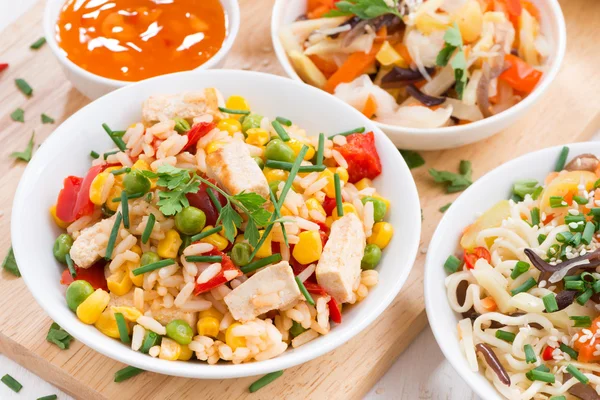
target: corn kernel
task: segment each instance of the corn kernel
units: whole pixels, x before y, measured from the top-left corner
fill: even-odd
[[[218,336],[220,323],[219,319],[209,316],[205,317],[199,319],[197,325],[198,334],[204,336],[215,338]]]
[[[101,289],[98,289],[93,293],[77,307],[76,314],[81,321],[87,324],[94,324],[100,317],[100,316],[110,301],[110,297],[109,293]]]
[[[305,201],[305,205],[306,205],[308,210],[311,211],[317,211],[320,213],[324,216],[326,216],[326,213],[324,209],[317,199],[313,198],[310,198]]]
[[[373,227],[371,236],[367,238],[367,243],[376,245],[383,250],[389,243],[393,235],[393,228],[391,224],[387,222],[376,222]]]
[[[112,306],[111,309],[113,313],[119,313],[123,314],[124,318],[129,321],[133,322],[137,321],[137,320],[142,314],[138,309],[134,307],[122,306]]]
[[[118,296],[122,296],[128,293],[131,289],[133,284],[131,279],[129,275],[129,270],[125,267],[124,269],[123,267],[111,275],[107,279],[107,285],[110,292]]]
[[[328,181],[328,183],[323,190],[326,194],[327,196],[331,198],[335,198],[335,193],[334,174],[330,169],[326,169],[320,173],[318,179],[326,178]]]
[[[290,139],[287,143],[287,144],[294,152],[297,158],[302,148],[305,144],[295,139]],[[304,157],[304,160],[308,161],[312,159],[315,155],[315,151],[314,147],[308,144],[305,145],[309,148],[308,149]]]
[[[339,167],[331,167],[327,168],[329,170],[333,173],[338,173],[341,182],[346,183],[348,182],[349,176],[348,172],[345,168]]]
[[[163,337],[161,341],[159,358],[166,360],[174,361],[178,359],[181,353],[181,346],[175,341],[165,337]]]
[[[56,212],[56,205],[54,205],[50,207],[49,211],[55,224],[61,228],[66,229],[69,225],[69,223],[61,220],[57,215]]]
[[[471,0],[462,5],[453,17],[459,28],[464,42],[469,43],[475,42],[481,34],[483,27],[483,14],[479,2],[475,0]]]
[[[249,112],[250,108],[245,98],[241,96],[237,95],[232,95],[227,99],[226,104],[226,108],[237,110],[245,110]],[[229,118],[234,118],[239,121],[242,115],[236,114],[231,114]]]
[[[143,253],[142,250],[140,246],[136,244],[137,245],[132,246],[130,250],[135,253],[139,255],[140,257]]]
[[[270,137],[270,133],[263,129],[259,128],[251,128],[246,131],[247,136],[246,143],[256,146],[262,146],[266,145],[269,141]]]
[[[228,118],[226,119],[220,120],[217,125],[217,127],[219,130],[228,132],[231,137],[236,132],[241,132],[242,129],[241,124],[237,119],[232,118]]]
[[[191,359],[193,355],[193,351],[190,349],[188,345],[180,345],[181,350],[178,360],[183,361],[187,361]]]
[[[117,323],[113,313],[111,310],[107,309],[102,313],[94,324],[95,327],[101,332],[107,336],[118,339],[120,336]]]
[[[223,316],[218,310],[213,307],[212,307],[207,310],[201,311],[200,310],[199,317],[199,318],[212,317],[217,319],[220,321],[222,320]]]
[[[272,233],[269,233],[269,234],[262,245],[256,253],[256,258],[264,258],[272,255]],[[261,240],[264,233],[264,229],[259,231],[260,236]]]
[[[123,189],[122,183],[117,182],[116,178],[115,177],[115,182],[112,187],[110,191],[106,202],[105,205],[108,209],[112,211],[116,211],[118,208],[120,204],[120,202],[113,202],[112,200],[115,198],[119,198]]]
[[[105,184],[109,177],[110,173],[102,172],[97,175],[93,180],[90,186],[89,193],[89,197],[91,202],[96,205],[103,205],[102,196]]]
[[[246,345],[246,341],[245,337],[233,336],[232,331],[235,327],[242,325],[241,324],[237,322],[235,322],[228,327],[225,334],[225,341],[228,346],[234,351],[239,347],[245,347]]]
[[[298,235],[299,239],[298,243],[294,246],[293,257],[301,264],[309,264],[318,260],[322,253],[322,243],[320,235],[318,231],[304,231]]]
[[[367,188],[372,187],[372,182],[371,180],[367,178],[363,178],[354,184],[355,186],[359,191],[364,189]]]
[[[144,160],[139,159],[133,164],[132,169],[134,169],[142,171],[151,171],[151,168],[149,164]],[[155,179],[150,179],[151,187],[151,189],[155,189],[158,178],[153,178]]]
[[[356,209],[353,204],[347,202],[343,202],[342,204],[342,208],[344,213],[344,215],[351,213],[355,213],[358,217],[358,213]],[[332,212],[332,216],[335,220],[339,219],[338,213],[337,211],[337,207],[335,207]]]
[[[143,283],[143,278],[144,274],[136,275],[133,274],[133,270],[140,267],[138,266],[141,266],[137,263],[129,262],[125,263],[125,264],[128,271],[129,278],[130,278],[133,284],[137,287],[142,287]]]
[[[331,228],[332,225],[334,221],[334,218],[332,216],[328,216],[325,221],[325,225],[329,228]]]
[[[448,29],[448,24],[441,21],[433,17],[427,13],[424,12],[419,14],[415,17],[415,24],[418,30],[425,35],[429,35],[435,31]]]
[[[388,66],[395,65],[404,61],[400,54],[392,47],[388,41],[385,41],[382,45],[379,51],[377,52],[376,57],[377,61],[384,66]]]
[[[157,253],[160,257],[165,258],[176,258],[178,253],[179,248],[183,242],[180,237],[179,233],[175,229],[171,229],[167,231],[164,238],[158,242],[157,249]]]
[[[292,212],[286,207],[284,206],[282,206],[280,210],[281,216],[293,216]]]
[[[226,144],[224,143],[226,142],[214,140],[216,141],[212,141],[206,146],[205,150],[207,154],[209,154],[213,153],[221,148]]]
[[[274,181],[280,180],[281,181],[286,181],[288,176],[289,172],[283,170],[277,169],[273,169],[266,167],[263,169],[263,173],[268,182],[270,183]]]
[[[217,233],[214,233],[200,240],[202,242],[211,244],[216,247],[219,251],[222,251],[227,248],[227,247],[229,243],[227,239]],[[213,226],[208,225],[201,231],[204,232],[213,228]]]

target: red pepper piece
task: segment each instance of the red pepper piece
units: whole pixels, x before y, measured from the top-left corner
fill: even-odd
[[[236,271],[238,276],[242,275],[242,272],[236,267],[228,256],[224,253],[216,249],[214,249],[209,252],[204,254],[205,255],[222,256],[221,267],[221,271],[215,276],[208,281],[204,283],[200,284],[196,284],[195,291],[194,290],[195,295],[203,293],[213,289],[229,281],[224,275],[225,271]]]
[[[473,269],[475,264],[477,260],[481,258],[485,259],[488,263],[491,262],[491,258],[490,254],[488,250],[482,247],[478,247],[473,250],[473,252],[469,253],[465,250],[464,253],[464,258],[465,264],[468,269]]]
[[[108,291],[107,283],[104,272],[104,267],[106,263],[104,260],[100,260],[88,268],[81,268],[75,265],[76,277],[72,277],[68,269],[64,270],[61,277],[60,283],[64,285],[68,285],[74,281],[79,280],[84,280],[91,284],[94,289],[102,289]]]
[[[0,72],[1,72],[8,68],[9,64],[7,63],[0,63]]]
[[[382,171],[382,165],[375,145],[375,141],[373,132],[369,132],[365,134],[357,133],[347,136],[347,144],[335,148],[344,156],[348,164],[349,183],[354,183],[364,178],[375,179]]]
[[[528,94],[532,92],[544,74],[530,65],[520,58],[511,54],[507,54],[505,57],[505,67],[508,67],[498,78],[506,82],[514,89],[523,94]]]
[[[305,281],[304,284],[305,287],[309,293],[322,296],[327,295],[326,291],[321,286],[316,283],[308,281]]]
[[[550,346],[546,346],[542,354],[542,357],[544,361],[548,361],[553,360],[553,356],[552,353],[556,349]]]
[[[189,193],[185,195],[191,206],[201,209],[206,214],[206,225],[210,225],[214,226],[218,218],[219,214],[207,193],[208,186],[202,182],[199,187],[198,191],[195,193]],[[225,197],[215,190],[212,189],[213,194],[215,194],[221,206],[227,205]],[[216,180],[208,179],[211,183],[216,184]]]
[[[203,122],[193,125],[192,127],[187,133],[188,139],[187,143],[182,150],[183,151],[191,147],[196,145],[196,144],[201,138],[207,134],[216,127],[216,124],[212,122]]]
[[[66,222],[72,222],[76,219],[74,211],[77,200],[77,196],[80,190],[83,179],[75,176],[69,176],[64,180],[63,187],[59,193],[56,206],[56,214],[59,219]]]
[[[342,316],[341,311],[337,303],[333,297],[332,296],[328,304],[330,315],[330,319],[334,322],[338,324],[341,324],[342,320]]]
[[[511,16],[518,17],[521,15],[522,11],[522,5],[520,0],[505,0],[506,4],[506,7],[508,12]]]
[[[325,197],[325,198],[322,205],[324,210],[325,211],[327,216],[331,216],[333,211],[335,208],[337,204],[335,199],[329,197]]]

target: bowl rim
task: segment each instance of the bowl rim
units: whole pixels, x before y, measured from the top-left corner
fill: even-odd
[[[44,303],[42,294],[29,291],[47,315],[70,332],[75,338],[94,350],[112,359],[150,371],[167,375],[192,378],[213,379],[235,378],[259,375],[292,367],[309,361],[333,350],[344,344],[363,330],[377,319],[401,291],[414,265],[419,245],[421,229],[420,206],[416,185],[408,167],[402,157],[393,153],[391,163],[405,172],[410,179],[406,181],[407,194],[414,209],[407,213],[411,219],[405,219],[404,225],[415,232],[405,246],[406,267],[398,277],[396,284],[390,291],[381,296],[380,302],[361,318],[358,322],[342,332],[336,340],[328,340],[325,336],[320,345],[307,351],[301,351],[288,358],[277,357],[267,360],[235,365],[229,364],[206,365],[197,363],[177,362],[156,359],[140,354],[130,358],[130,353],[121,351],[120,346],[103,346],[86,337],[82,323],[74,324],[66,318],[66,308],[55,309]],[[158,76],[120,88],[88,104],[69,117],[56,130],[80,114],[85,114],[92,104],[98,101],[108,102],[113,97],[125,96],[129,92],[135,92],[138,87],[151,86],[155,81],[168,80],[177,75],[189,75],[191,79],[200,75],[217,76],[226,76],[230,79],[248,79],[258,77],[293,86],[298,90],[307,92],[308,96],[327,96],[323,91],[283,77],[260,72],[239,70],[214,70],[187,71]],[[60,143],[60,138],[53,133],[44,142],[45,146],[41,146],[27,166],[21,178],[14,197],[11,217],[12,221],[18,221],[27,193],[26,183],[46,162],[36,155],[50,152],[54,142]],[[11,224],[11,237],[17,262],[26,251],[24,236],[19,224]],[[393,146],[389,138],[370,121],[365,119],[365,125],[371,127],[378,140],[382,142],[382,146]],[[330,96],[328,101],[339,102],[348,112],[364,118],[359,112],[347,104]],[[25,267],[22,272],[22,276],[27,286],[37,277]],[[393,265],[391,258],[388,262]]]
[[[140,81],[128,81],[109,78],[101,76],[86,70],[70,60],[62,49],[58,44],[55,34],[55,27],[57,20],[53,18],[51,10],[54,3],[63,3],[67,0],[46,0],[43,16],[43,24],[44,36],[54,55],[63,66],[81,78],[94,81],[96,83],[106,85],[115,88],[119,88]],[[194,70],[210,69],[216,66],[224,59],[231,49],[234,43],[240,28],[240,10],[238,0],[219,0],[223,7],[226,21],[227,33],[221,47],[217,53],[216,53],[204,63],[193,69]],[[230,16],[225,9],[225,3],[232,9]]]
[[[409,138],[426,135],[436,135],[436,140],[443,140],[443,137],[450,136],[459,132],[471,132],[493,127],[498,121],[518,118],[518,116],[541,98],[556,77],[562,64],[566,50],[567,35],[564,16],[557,0],[543,0],[550,6],[549,16],[556,21],[557,29],[556,52],[552,61],[540,84],[536,87],[532,93],[523,100],[506,110],[487,118],[464,125],[456,125],[448,127],[432,128],[410,128],[373,121],[377,126],[386,132],[405,135]],[[278,31],[280,26],[279,21],[282,15],[284,7],[290,0],[275,0],[272,11],[271,24],[271,38],[277,59],[284,70],[290,78],[304,83],[292,66],[279,38]]]
[[[439,222],[428,246],[428,253],[425,261],[424,276],[424,289],[425,307],[428,321],[436,341],[445,358],[459,375],[477,395],[484,399],[503,399],[495,387],[483,375],[481,371],[475,372],[460,365],[458,361],[466,361],[461,351],[461,358],[452,357],[449,351],[453,346],[447,338],[449,333],[433,315],[442,312],[436,308],[434,299],[440,296],[437,285],[442,278],[436,278],[436,274],[440,274],[441,265],[437,263],[432,254],[437,253],[438,243],[444,242],[445,228],[454,213],[451,206]],[[452,204],[462,204],[467,199],[476,195],[490,185],[487,181],[494,181],[498,178],[505,176],[504,170],[509,169],[514,165],[525,163],[528,158],[538,158],[542,155],[547,155],[549,167],[553,166],[555,158],[564,146],[568,146],[570,155],[577,155],[590,152],[589,145],[600,150],[600,142],[588,141],[548,147],[526,153],[508,161],[494,168],[478,179],[457,198]],[[475,215],[468,215],[469,220],[465,219],[465,227]],[[476,381],[477,377],[485,379],[485,384]],[[447,302],[447,296],[445,291],[442,296]],[[452,309],[451,314],[458,315]],[[457,317],[457,323],[461,319]]]

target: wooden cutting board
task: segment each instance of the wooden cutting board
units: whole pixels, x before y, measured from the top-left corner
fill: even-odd
[[[281,379],[251,396],[246,389],[256,378],[204,381],[146,373],[119,385],[113,382],[113,374],[124,366],[74,341],[69,350],[62,351],[44,340],[51,322],[29,293],[23,281],[3,271],[0,275],[0,351],[43,378],[80,399],[171,399],[195,398],[210,399],[247,397],[253,399],[350,399],[361,398],[378,380],[426,324],[422,287],[424,257],[430,238],[442,214],[437,210],[456,196],[447,195],[428,177],[427,168],[456,171],[460,159],[472,160],[475,178],[504,162],[524,153],[548,146],[586,140],[600,129],[600,53],[597,42],[600,35],[600,3],[596,0],[562,0],[568,30],[568,48],[561,72],[543,99],[516,125],[491,139],[458,149],[424,153],[427,166],[412,170],[419,190],[424,215],[421,251],[408,281],[400,294],[380,318],[362,333],[335,351],[303,365],[289,369]],[[24,149],[32,131],[36,131],[36,144],[40,144],[56,125],[42,125],[39,118],[42,112],[54,117],[57,124],[89,102],[66,79],[47,46],[37,51],[30,50],[29,45],[42,35],[41,25],[43,6],[41,1],[0,35],[0,63],[10,62],[9,69],[0,74],[0,150],[0,255],[4,256],[10,245],[10,216],[12,199],[25,164],[8,158],[10,153]],[[226,63],[227,68],[259,70],[277,74],[284,74],[273,53],[270,37],[270,19],[272,0],[241,0],[242,23],[238,38]],[[34,95],[28,100],[15,88],[15,78],[25,78],[34,89]],[[26,123],[14,123],[8,115],[18,107],[25,109]],[[386,394],[394,398],[403,398],[401,393]],[[50,251],[44,248],[31,251]]]

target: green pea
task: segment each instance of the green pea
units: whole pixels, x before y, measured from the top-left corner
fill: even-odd
[[[293,324],[289,331],[292,336],[295,337],[307,330],[301,326],[303,325],[295,321],[293,321]]]
[[[257,164],[260,168],[262,170],[263,170],[265,165],[264,162],[261,157],[254,156],[253,158]]]
[[[176,319],[168,323],[166,327],[167,336],[175,341],[180,344],[185,345],[189,344],[192,340],[193,335],[193,331],[190,325],[185,321],[180,319]]]
[[[269,186],[276,198],[279,185],[282,181],[280,180],[275,180],[271,182],[270,181]]]
[[[361,269],[366,270],[374,269],[378,264],[381,258],[382,254],[381,249],[377,245],[373,244],[368,244],[364,250],[364,255],[361,262]]]
[[[145,353],[147,354],[151,348],[155,346],[160,344],[161,340],[161,336],[152,331],[147,331],[144,338],[142,345],[140,348],[140,352]]]
[[[182,243],[179,248],[178,251],[178,255],[180,255],[182,254],[184,249],[190,245],[191,245],[191,236],[182,234],[180,237],[182,241]]]
[[[123,186],[126,193],[130,195],[140,193],[145,194],[150,190],[151,186],[150,180],[143,175],[141,171],[137,170],[132,170],[131,172],[127,173],[123,179]]]
[[[251,254],[253,250],[251,246],[247,243],[241,242],[240,243],[236,243],[233,247],[231,251],[231,256],[233,263],[237,266],[244,266],[249,263]]]
[[[241,121],[242,127],[242,131],[245,135],[248,129],[256,128],[260,128],[260,124],[263,117],[262,115],[252,113],[250,114],[245,116],[242,122]]]
[[[183,134],[190,130],[191,129],[190,125],[185,119],[175,117],[177,118],[174,118],[175,123],[175,127],[174,128],[179,134]]]
[[[362,203],[365,204],[369,201],[373,203],[374,211],[374,218],[375,222],[378,222],[383,220],[386,214],[387,210],[387,206],[385,202],[379,199],[369,196],[367,196],[362,198]]]
[[[204,227],[206,223],[206,217],[205,213],[201,210],[193,206],[189,206],[182,209],[175,217],[175,225],[178,230],[182,233],[188,235],[193,235],[199,233]]]
[[[157,253],[153,252],[146,252],[145,254],[144,252],[140,259],[140,267],[143,266],[157,262],[161,260],[160,256]]]
[[[56,240],[53,247],[53,253],[56,260],[62,263],[66,263],[66,256],[70,251],[73,244],[73,239],[67,234],[60,234]]]
[[[76,280],[69,285],[66,291],[66,295],[65,295],[68,307],[74,312],[76,312],[78,306],[90,296],[94,291],[94,290],[91,284],[84,280]]]
[[[266,147],[265,152],[265,157],[268,159],[273,160],[294,163],[296,156],[293,150],[289,146],[279,139],[274,139],[269,142]]]

